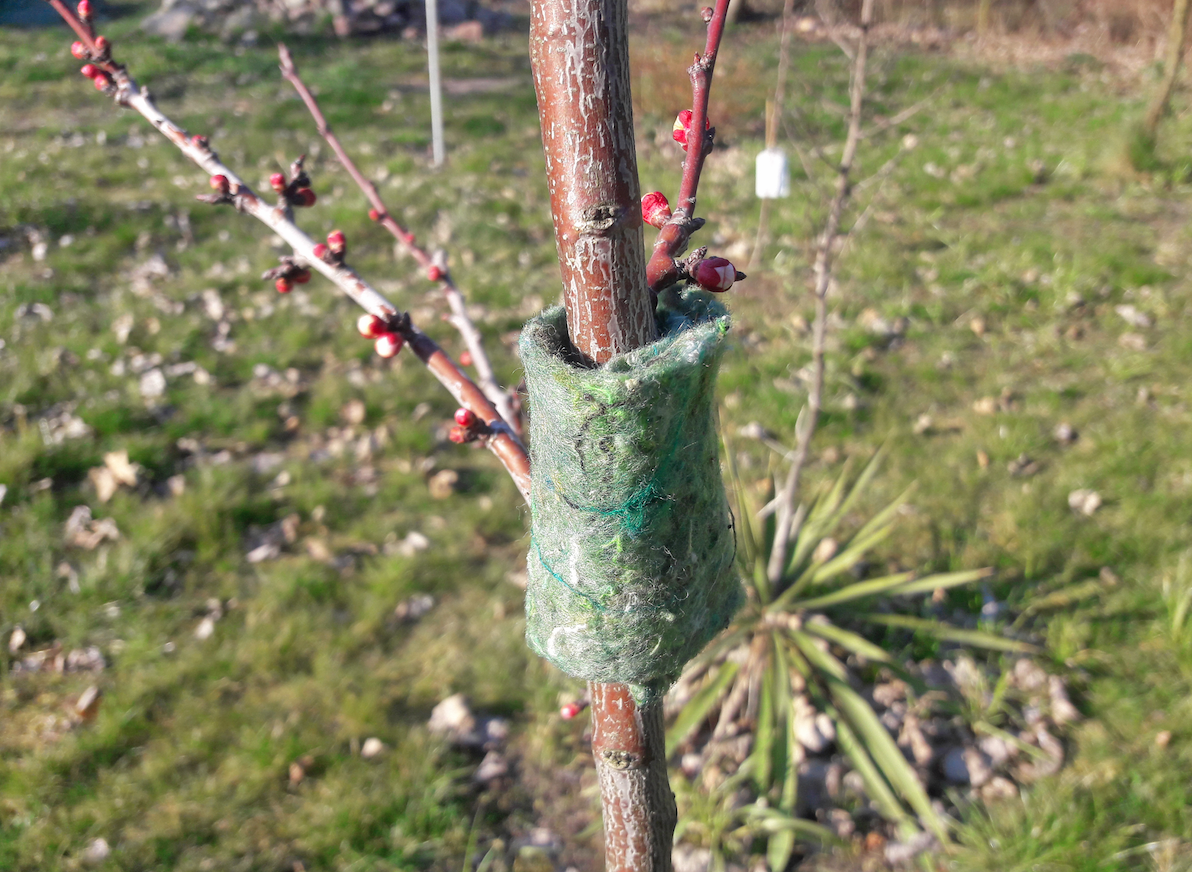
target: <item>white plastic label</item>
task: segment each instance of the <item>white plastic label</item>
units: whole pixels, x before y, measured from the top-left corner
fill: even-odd
[[[768,148],[759,153],[756,160],[756,197],[764,199],[784,198],[790,195],[790,184],[788,162],[785,154],[780,148]]]

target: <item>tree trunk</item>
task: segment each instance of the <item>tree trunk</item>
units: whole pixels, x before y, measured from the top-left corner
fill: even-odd
[[[1167,40],[1167,52],[1165,61],[1163,78],[1148,108],[1143,124],[1143,132],[1152,143],[1157,136],[1158,126],[1168,109],[1169,103],[1186,45],[1190,6],[1189,0],[1175,0]]]
[[[629,78],[627,0],[533,0],[530,50],[540,114],[555,234],[562,275],[569,334],[580,363],[595,367],[622,353],[652,342],[657,336],[647,281]],[[590,684],[593,725],[593,749],[602,798],[608,872],[670,872],[676,808],[667,777],[661,703],[638,708],[625,684]]]
[[[637,174],[629,70],[626,0],[534,0],[532,7],[530,51],[541,121],[556,243],[560,261],[570,337],[582,360],[596,366],[616,355],[651,342],[657,336],[647,288],[639,184]]]

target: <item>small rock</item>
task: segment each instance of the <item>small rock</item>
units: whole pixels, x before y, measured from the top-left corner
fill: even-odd
[[[987,801],[995,801],[1015,798],[1018,794],[1018,789],[1011,780],[1001,776],[994,776],[981,790],[981,797]]]
[[[1134,332],[1127,332],[1118,337],[1118,345],[1125,349],[1135,351],[1142,351],[1146,350],[1147,346],[1146,338],[1141,334]]]
[[[22,627],[18,626],[13,630],[8,643],[8,648],[11,653],[15,654],[24,644],[27,638],[27,634]]]
[[[1072,425],[1066,422],[1061,422],[1055,428],[1053,432],[1053,436],[1057,442],[1063,445],[1068,445],[1074,443],[1079,438],[1079,434]]]
[[[971,783],[972,779],[966,757],[966,749],[960,746],[954,746],[944,754],[941,765],[942,773],[948,782],[958,785],[967,785]]]
[[[1048,676],[1038,664],[1027,658],[1021,658],[1015,663],[1010,680],[1015,687],[1029,694],[1036,694],[1048,685]]]
[[[1144,313],[1138,310],[1135,306],[1128,304],[1115,305],[1115,312],[1132,327],[1142,329],[1146,329],[1152,327],[1152,319]]]
[[[984,335],[987,329],[985,318],[978,316],[971,319],[969,323],[969,328],[975,335],[979,337]]]
[[[139,390],[144,399],[155,399],[161,397],[165,393],[167,386],[166,378],[160,369],[154,368],[142,373],[139,383]]]
[[[1080,720],[1080,713],[1069,699],[1065,685],[1060,677],[1054,675],[1048,677],[1048,684],[1050,703],[1050,713],[1052,718],[1059,726]]]
[[[1099,493],[1090,489],[1078,489],[1071,492],[1068,497],[1068,504],[1072,510],[1087,517],[1092,515],[1102,506],[1102,499]]]
[[[387,748],[380,739],[375,737],[369,737],[362,743],[360,754],[365,759],[372,759],[381,755]]]
[[[431,497],[438,500],[446,499],[452,496],[456,491],[459,480],[459,475],[455,470],[445,469],[435,474],[428,480],[428,484]]]
[[[908,714],[903,723],[899,738],[899,744],[910,747],[912,755],[916,763],[921,766],[930,765],[935,755],[934,749],[923,733],[918,717],[912,714]]]
[[[992,397],[983,397],[974,402],[972,406],[973,411],[982,415],[991,415],[995,414],[998,408],[998,404],[996,398]]]
[[[5,485],[0,484],[0,504],[2,504],[6,495],[8,487]]]
[[[910,863],[916,857],[933,847],[935,840],[934,836],[928,832],[922,832],[905,842],[890,842],[885,846],[884,857],[887,863],[891,865],[901,865]]]
[[[211,615],[203,618],[197,626],[194,632],[195,638],[201,641],[209,638],[214,634],[215,626],[215,622]]]
[[[1172,737],[1172,732],[1169,730],[1165,730],[1156,734],[1154,742],[1156,746],[1161,750],[1166,749]]]
[[[987,756],[994,767],[1000,767],[1009,761],[1017,749],[1012,749],[1008,742],[998,737],[985,735],[978,740],[978,748]]]
[[[433,733],[446,736],[453,739],[474,733],[476,728],[476,720],[469,707],[464,694],[460,693],[447,697],[434,707],[428,722],[428,729]]]
[[[503,755],[493,749],[492,751],[487,752],[473,776],[475,782],[481,784],[487,784],[505,776],[509,773],[509,766]]]
[[[934,422],[932,416],[926,413],[920,413],[912,427],[912,431],[914,435],[922,435],[931,430]]]
[[[830,740],[821,732],[815,710],[805,696],[800,696],[795,699],[794,706],[794,735],[799,744],[814,754],[819,753],[826,749]]]
[[[1020,455],[1008,464],[1007,469],[1011,476],[1018,477],[1029,477],[1035,475],[1039,470],[1040,466],[1038,462],[1034,460],[1024,453]]]
[[[83,860],[88,864],[97,865],[101,863],[109,857],[111,853],[111,849],[106,839],[100,837],[91,840],[85,847],[82,853]]]
[[[395,606],[394,615],[397,620],[404,622],[414,622],[430,611],[435,606],[435,599],[429,594],[422,593],[414,595]]]
[[[340,411],[340,415],[343,420],[350,425],[360,425],[365,419],[367,411],[365,404],[358,399],[354,399],[344,404]]]

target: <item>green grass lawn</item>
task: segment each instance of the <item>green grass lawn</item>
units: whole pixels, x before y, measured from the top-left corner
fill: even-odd
[[[541,857],[519,846],[533,827],[551,827],[566,843],[557,862],[598,869],[597,803],[580,725],[556,718],[559,700],[581,688],[524,649],[520,591],[510,580],[523,564],[528,516],[496,460],[445,441],[452,404],[411,355],[382,362],[354,332],[354,308],[317,281],[281,298],[259,276],[281,252],[255,222],[194,202],[207,180],[132,113],[115,109],[77,75],[66,30],[0,32],[0,507],[0,641],[20,626],[28,638],[17,656],[0,656],[0,869],[27,872],[83,868],[85,845],[106,838],[109,870],[457,869],[489,851],[495,868],[535,869]],[[865,229],[848,245],[833,306],[827,413],[811,474],[813,485],[886,442],[891,449],[866,508],[871,511],[917,481],[913,507],[885,559],[908,569],[996,568],[989,591],[1044,644],[1050,668],[1069,676],[1086,719],[1068,736],[1068,765],[1011,802],[962,809],[954,869],[1185,869],[1192,861],[1191,629],[1177,601],[1192,584],[1190,383],[1188,114],[1171,121],[1158,176],[1126,179],[1103,169],[1147,83],[1114,79],[1085,63],[1068,70],[992,72],[931,55],[878,50],[869,111],[875,122],[922,103],[918,111],[862,144],[859,197]],[[510,341],[523,320],[559,293],[526,41],[516,33],[475,46],[447,45],[445,76],[468,84],[447,101],[448,167],[431,172],[423,52],[408,42],[289,40],[345,143],[419,239],[446,247],[504,379],[519,379]],[[450,349],[461,348],[414,263],[399,258],[279,75],[270,40],[246,47],[198,37],[173,46],[140,37],[130,16],[104,30],[165,111],[255,183],[305,151],[320,203],[299,219],[314,237],[338,226],[347,234],[354,264]],[[793,434],[808,356],[808,256],[843,129],[847,63],[831,44],[797,47],[783,141],[804,151],[813,179],[797,170],[793,197],[775,207],[765,257],[732,298],[735,342],[721,378],[725,432],[756,420],[775,433]],[[701,241],[745,267],[758,221],[751,173],[778,43],[769,26],[736,31],[722,52],[712,113],[722,147],[710,158],[699,207],[710,221]],[[657,26],[642,30],[634,49],[643,190],[676,191],[680,153],[669,138],[672,117],[689,96],[681,64],[697,37]],[[514,782],[494,792],[472,786],[477,757],[449,747],[425,729],[431,707],[452,692],[466,693],[477,711],[510,719]],[[102,672],[17,670],[21,657],[59,642],[64,652],[96,646],[108,664]],[[140,467],[138,484],[101,503],[88,472],[119,450]],[[79,505],[120,532],[91,550],[67,543],[65,523]],[[760,479],[774,461],[760,444],[734,439],[743,478]],[[66,709],[92,683],[104,692],[95,720],[70,728]],[[248,561],[263,532],[292,517],[276,559]],[[399,601],[426,591],[437,605],[414,625],[392,617]],[[1087,518],[1068,508],[1069,492],[1096,489],[1104,505]],[[434,500],[426,481],[445,468],[460,473],[456,494]],[[947,604],[961,615],[980,611],[983,592],[957,590]],[[901,655],[931,653],[923,641],[891,638]],[[1023,453],[1039,465],[1029,477],[1007,469]],[[873,326],[902,318],[906,329],[892,341]],[[208,639],[194,633],[217,605],[221,616]],[[375,736],[386,753],[364,760],[359,743]],[[1069,446],[1052,436],[1062,421],[1080,434]],[[430,547],[401,547],[416,530]]]

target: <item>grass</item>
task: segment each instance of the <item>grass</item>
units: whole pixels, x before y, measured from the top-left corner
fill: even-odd
[[[64,31],[0,32],[0,478],[0,639],[21,625],[30,648],[99,646],[110,663],[102,674],[17,674],[0,658],[0,868],[23,872],[76,869],[91,838],[112,844],[104,869],[460,869],[470,843],[509,866],[531,826],[549,826],[564,837],[563,862],[595,869],[591,775],[579,729],[552,716],[560,697],[579,688],[524,650],[520,591],[505,579],[524,560],[526,513],[493,459],[449,445],[439,429],[454,407],[414,360],[378,361],[352,332],[353,309],[315,283],[282,299],[257,277],[279,253],[257,226],[194,202],[206,181],[132,115],[114,111],[76,78]],[[867,513],[918,481],[913,511],[882,558],[896,568],[943,571],[995,566],[991,592],[1035,629],[1052,663],[1078,683],[1085,720],[1071,736],[1068,767],[1011,802],[967,811],[951,863],[960,870],[1184,868],[1192,824],[1189,653],[1180,599],[1192,482],[1187,450],[1189,188],[1179,154],[1160,141],[1156,174],[1126,179],[1101,173],[1107,143],[1141,111],[1135,87],[1091,69],[994,73],[934,55],[878,53],[870,112],[887,117],[922,100],[925,108],[862,147],[861,175],[873,173],[915,136],[886,179],[859,189],[869,222],[843,262],[830,361],[828,405],[811,481],[838,476],[840,458],[890,446]],[[518,378],[507,336],[558,287],[524,36],[446,49],[446,77],[508,79],[504,90],[471,92],[448,101],[448,169],[431,173],[421,54],[403,43],[290,40],[296,59],[327,100],[331,121],[419,237],[447,246],[505,380]],[[459,348],[411,262],[398,262],[277,74],[273,50],[196,38],[171,46],[136,36],[131,15],[107,29],[122,56],[171,115],[257,179],[306,150],[320,200],[305,226],[346,231],[357,264],[450,347]],[[808,317],[806,258],[830,169],[812,155],[792,197],[773,211],[767,255],[733,299],[738,348],[724,365],[722,422],[729,432],[754,419],[779,434],[792,434],[809,347],[797,316]],[[702,241],[743,263],[757,227],[751,175],[777,43],[768,29],[744,29],[723,50],[713,116],[724,148],[711,158],[700,205],[711,220]],[[677,65],[694,35],[657,27],[634,45],[643,190],[675,190],[678,159],[668,128],[688,88]],[[480,710],[512,718],[516,782],[504,792],[479,792],[469,781],[476,760],[427,734],[429,708],[459,690]],[[840,140],[847,67],[833,46],[798,48],[785,130],[804,147]],[[100,505],[87,474],[115,449],[141,465],[141,484]],[[117,524],[121,538],[88,552],[64,544],[63,523],[80,504]],[[275,561],[247,563],[253,532],[297,514],[299,538]],[[137,367],[196,363],[211,381],[176,374],[155,403],[142,398]],[[95,722],[65,731],[64,708],[93,681],[105,694]],[[80,417],[90,435],[47,443],[36,421],[52,411]],[[389,619],[398,601],[426,590],[438,605],[415,626]],[[737,465],[746,481],[768,469],[766,450],[737,438]],[[459,470],[462,491],[441,502],[428,496],[429,471]],[[218,352],[205,290],[231,314],[230,346]],[[1068,492],[1094,487],[1106,503],[1090,518],[1069,511]],[[158,251],[171,272],[143,286],[130,273]],[[226,613],[206,641],[193,634],[213,597]],[[383,546],[420,530],[432,545],[409,556]],[[894,342],[866,328],[873,315],[909,326]],[[1006,465],[1024,452],[1041,464],[1034,477],[1013,477]],[[383,757],[364,761],[355,749],[370,735],[389,746]],[[1130,327],[1114,309],[1127,304],[1147,314],[1153,327]],[[365,403],[365,423],[348,425],[340,410],[352,398]],[[975,612],[981,594],[956,589],[950,607]],[[367,460],[353,452],[366,427],[380,437]],[[1064,420],[1081,434],[1068,448],[1050,434]],[[22,228],[34,228],[49,246],[39,262]],[[1190,120],[1172,120],[1166,142],[1186,141]],[[289,764],[310,755],[307,778],[291,785]]]

